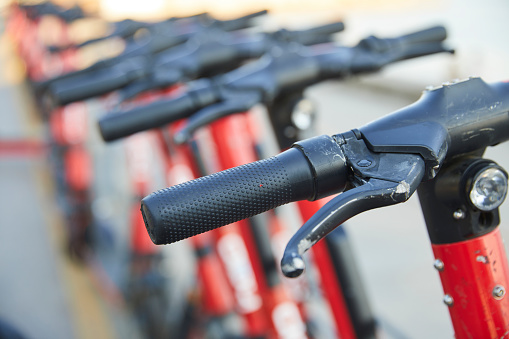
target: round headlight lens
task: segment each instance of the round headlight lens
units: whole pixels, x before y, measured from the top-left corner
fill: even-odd
[[[508,179],[503,171],[494,167],[489,167],[479,172],[475,177],[469,197],[473,205],[481,211],[490,211],[495,209],[501,205],[505,199],[508,189]]]

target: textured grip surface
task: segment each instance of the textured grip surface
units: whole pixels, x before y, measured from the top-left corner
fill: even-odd
[[[78,75],[56,81],[49,86],[49,92],[54,102],[59,105],[65,105],[70,103],[87,99],[113,91],[126,85],[129,81],[129,79],[123,71],[115,69],[108,69],[104,70],[100,70],[82,75]]]
[[[99,119],[99,127],[101,135],[105,141],[111,141],[128,136],[135,133],[164,126],[164,125],[186,117],[192,112],[195,104],[190,96],[185,95],[177,98],[159,100],[144,106],[136,107],[130,110],[111,113]]]
[[[303,155],[298,150],[290,150],[292,158],[289,162],[287,157],[278,156],[230,169],[165,189],[153,193],[142,200],[142,212],[148,231],[153,242],[157,244],[164,244],[178,241],[255,215],[293,201],[305,199],[312,195],[313,185],[311,171]]]

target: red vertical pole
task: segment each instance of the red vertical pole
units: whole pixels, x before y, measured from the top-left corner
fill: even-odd
[[[445,295],[444,301],[448,306],[455,333],[455,338],[503,338],[509,336],[509,299],[506,294],[509,286],[509,267],[499,228],[487,234],[470,240],[447,244],[433,244],[432,246],[443,287]]]

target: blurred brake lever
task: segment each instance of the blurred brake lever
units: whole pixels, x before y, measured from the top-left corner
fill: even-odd
[[[248,110],[258,103],[262,101],[262,95],[259,91],[253,90],[248,91],[228,91],[223,101],[207,106],[196,113],[189,117],[184,127],[177,132],[174,136],[174,142],[177,144],[182,144],[190,140],[194,132],[201,127],[205,126],[223,117],[237,113],[243,112]]]

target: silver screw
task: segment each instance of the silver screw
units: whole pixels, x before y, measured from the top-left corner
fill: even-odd
[[[504,287],[500,285],[496,285],[493,290],[492,293],[493,297],[498,300],[502,299],[504,297],[505,293],[505,289]]]
[[[480,262],[484,264],[488,263],[488,258],[486,256],[480,255],[476,257],[476,261],[479,262]]]
[[[440,167],[441,166],[437,165],[432,168],[431,169],[431,177],[434,178],[438,173],[438,169],[439,171]]]
[[[452,297],[448,294],[446,294],[443,299],[443,301],[447,306],[452,307],[454,303],[454,301]]]
[[[466,213],[461,209],[459,209],[455,211],[454,210],[453,215],[454,219],[459,220],[464,219],[466,217]]]
[[[436,268],[438,271],[442,271],[444,268],[444,264],[442,260],[438,259],[436,259],[434,263],[435,270]]]

